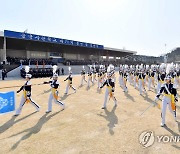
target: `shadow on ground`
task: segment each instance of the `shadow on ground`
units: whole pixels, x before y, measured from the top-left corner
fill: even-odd
[[[24,117],[17,120],[16,121],[17,116],[12,116],[12,118],[1,126],[0,129],[0,134],[6,131],[10,128],[15,124],[31,116],[37,112],[34,112]]]
[[[106,115],[98,114],[100,116],[106,119],[108,122],[107,126],[109,127],[109,133],[112,135],[114,135],[114,131],[113,128],[114,128],[117,123],[118,125],[118,118],[115,113],[116,107],[118,106],[114,106],[112,110],[110,111],[109,111],[106,109],[104,110]]]
[[[124,93],[127,98],[134,102],[135,102],[134,97],[133,97],[127,92]]]
[[[7,138],[9,138],[19,135],[23,133],[25,133],[25,135],[20,138],[21,139],[17,141],[11,148],[11,150],[15,150],[18,146],[23,140],[27,140],[30,136],[31,138],[31,135],[36,134],[42,129],[43,125],[53,117],[62,111],[59,111],[55,113],[48,116],[48,113],[44,114],[33,127],[26,129],[20,132],[9,137]]]

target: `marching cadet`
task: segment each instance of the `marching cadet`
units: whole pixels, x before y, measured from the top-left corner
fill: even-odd
[[[164,83],[164,80],[166,76],[166,73],[163,71],[159,71],[157,74],[157,81],[158,79],[157,88],[157,94],[161,88],[161,87]]]
[[[136,89],[138,86],[138,73],[139,75],[138,71],[136,71],[133,73],[134,81],[134,88]]]
[[[134,87],[136,90],[138,83],[138,79],[139,71],[138,73],[139,67],[139,65],[136,65],[136,69],[133,75],[134,77]]]
[[[166,72],[165,74],[166,69],[165,71],[166,67],[164,63],[162,63],[159,68],[159,71],[157,73],[157,94],[161,88],[162,84],[163,85],[165,77],[166,77]]]
[[[152,72],[151,68],[148,73],[148,88],[149,92],[151,89],[151,85],[155,86],[154,85],[154,76],[155,74],[153,70]]]
[[[180,65],[176,64],[176,70],[174,72],[174,76],[175,80],[174,78],[174,83],[177,88],[179,88],[180,84],[180,82],[179,78],[180,74],[179,75],[180,71],[179,66]]]
[[[65,95],[67,95],[70,88],[72,88],[76,94],[76,90],[72,85],[72,76],[71,67],[69,70],[69,76],[63,81],[68,81],[67,84],[66,88]]]
[[[111,70],[111,76],[112,82],[116,83],[114,82],[116,82],[115,70]]]
[[[141,96],[143,91],[146,95],[146,91],[144,81],[146,75],[143,71],[143,66],[138,74],[139,90]]]
[[[111,97],[112,98],[114,102],[115,106],[117,106],[117,101],[114,95],[115,85],[116,84],[112,81],[111,76],[111,74],[109,73],[107,73],[107,79],[100,88],[102,88],[106,85],[107,86],[106,89],[105,93],[104,104],[102,108],[102,109],[106,109],[106,105],[108,100],[108,95],[110,100]]]
[[[133,67],[134,66],[130,65],[129,76],[128,75],[128,80],[131,85],[133,85]]]
[[[156,73],[157,74],[156,72],[156,67],[158,66],[154,65],[153,65],[151,74],[152,84],[152,85],[155,90],[155,77],[157,77]]]
[[[162,85],[160,90],[155,99],[155,103],[157,101],[162,93],[164,93],[164,95],[162,100],[162,104],[161,119],[162,117],[161,126],[163,127],[165,126],[165,122],[166,110],[168,104],[169,110],[173,115],[176,122],[176,104],[175,104],[178,100],[177,95],[177,91],[171,82],[171,77],[169,76],[168,75],[165,79],[165,84]]]
[[[119,72],[119,81],[120,87],[123,87],[123,74],[122,70],[123,68],[122,67],[124,66],[120,65]]]
[[[83,65],[83,68],[81,72],[81,87],[83,85],[83,81],[85,81],[87,84],[86,78],[85,80],[85,75],[86,73]]]
[[[23,89],[23,94],[21,100],[19,108],[16,110],[15,116],[21,115],[20,114],[22,109],[25,103],[29,103],[33,105],[38,113],[40,109],[40,106],[33,101],[31,97],[31,84],[30,80],[32,76],[31,74],[26,74],[25,79],[26,77],[26,81],[25,84],[16,92],[18,93],[22,91]]]
[[[101,69],[99,69],[98,76],[98,90],[99,90],[102,84],[102,74]]]
[[[91,67],[88,73],[88,77],[87,86],[89,89],[90,85],[90,81],[93,85],[92,76],[92,72]]]
[[[96,69],[94,66],[93,72],[93,76],[92,81],[94,84],[96,80],[97,82],[96,77],[96,72],[97,74]]]
[[[128,92],[127,83],[128,71],[127,73],[128,69],[127,71],[128,67],[129,66],[125,66],[125,68],[123,72],[123,86],[124,92]]]
[[[149,82],[149,72],[150,70],[149,65],[146,65],[145,74],[146,72],[145,82],[145,86],[147,84],[148,86]]]
[[[112,78],[113,82],[116,82],[115,72],[115,68],[114,65],[111,64],[107,67],[109,67],[109,70],[107,71],[109,71],[111,75],[111,80]]]
[[[106,80],[106,69],[104,65],[102,67],[102,82],[104,83]]]
[[[65,107],[64,103],[63,103],[59,100],[57,99],[59,99],[59,95],[57,94],[59,94],[58,90],[59,86],[58,78],[58,74],[54,74],[53,76],[53,80],[52,80],[48,82],[44,82],[44,84],[50,84],[51,88],[51,92],[49,97],[48,106],[48,110],[45,112],[48,113],[52,111],[52,101],[53,101],[57,104],[63,107],[63,111]]]
[[[171,83],[174,83],[175,73],[174,74],[173,64],[171,64],[171,69],[168,75],[172,76],[171,77]]]

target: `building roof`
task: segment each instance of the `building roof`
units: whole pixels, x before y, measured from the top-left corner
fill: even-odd
[[[100,49],[105,50],[111,52],[111,51],[121,53],[130,54],[134,54],[138,53],[136,51],[132,51],[128,50],[114,48],[108,47],[104,47],[104,45],[102,45],[90,43],[83,42],[70,40],[66,39],[52,37],[39,35],[35,34],[32,34],[24,32],[18,32],[7,30],[3,30],[5,31],[0,31],[0,37],[4,37],[4,36],[8,38],[12,38],[24,40],[35,41],[47,43],[52,43],[56,44],[67,45],[81,47],[85,47],[89,48]]]
[[[120,49],[108,47],[104,47],[105,50],[112,51],[123,52],[132,54],[136,54],[137,52],[136,51],[132,51],[123,49]]]

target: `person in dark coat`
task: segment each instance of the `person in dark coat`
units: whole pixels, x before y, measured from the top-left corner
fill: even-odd
[[[6,79],[7,77],[7,70],[5,69],[4,70]]]
[[[2,69],[2,80],[4,80],[6,75],[6,73],[4,69]]]
[[[61,69],[62,75],[64,75],[64,69],[63,68]]]

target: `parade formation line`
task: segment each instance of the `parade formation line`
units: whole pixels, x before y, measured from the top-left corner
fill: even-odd
[[[173,143],[165,144],[161,143],[143,150],[138,140],[141,133],[146,130],[151,130],[160,135],[177,135],[180,131],[180,120],[178,104],[177,105],[177,122],[174,121],[174,118],[171,113],[167,111],[166,116],[166,123],[167,127],[160,127],[161,119],[161,100],[155,100],[157,94],[156,89],[152,86],[149,92],[147,89],[145,94],[140,92],[137,86],[135,90],[133,83],[128,81],[124,87],[119,85],[119,72],[113,73],[115,86],[113,96],[108,94],[108,98],[106,98],[107,89],[106,88],[108,81],[104,84],[98,85],[98,75],[94,81],[94,82],[89,81],[89,73],[84,79],[82,74],[80,75],[72,76],[72,89],[70,76],[66,76],[58,77],[59,89],[58,88],[59,100],[63,102],[49,103],[49,99],[52,92],[50,88],[50,79],[46,78],[31,79],[31,84],[36,86],[32,86],[31,93],[33,100],[37,103],[40,108],[39,112],[36,112],[36,107],[32,106],[28,103],[25,104],[19,116],[14,116],[11,114],[0,116],[0,153],[7,153],[11,152],[16,153],[21,153],[22,151],[26,153],[97,153],[119,153],[124,152],[139,153],[143,153],[147,152],[152,153],[165,152],[177,153],[179,146],[179,144],[174,145]],[[6,87],[7,84],[11,86],[17,85],[21,85],[21,86],[3,89],[1,89],[2,92],[9,91],[17,91],[24,84],[22,80],[14,80],[1,82],[1,87]],[[19,108],[22,92],[17,94],[17,109]],[[65,110],[63,110],[63,104],[65,104]],[[156,105],[160,103],[160,108]],[[148,87],[146,84],[145,86],[146,90]],[[82,85],[81,86],[82,80],[84,80]],[[67,88],[69,85],[71,89]],[[107,76],[113,74],[107,74]]]

